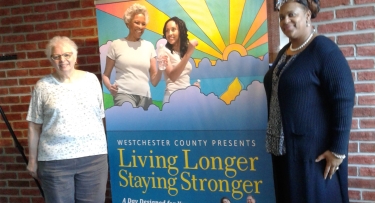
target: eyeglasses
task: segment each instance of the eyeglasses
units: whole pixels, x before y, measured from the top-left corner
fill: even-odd
[[[64,59],[68,59],[74,54],[71,52],[66,52],[68,53],[64,53],[60,55],[60,54],[51,55],[51,58],[54,60],[60,60],[60,57],[63,57]]]

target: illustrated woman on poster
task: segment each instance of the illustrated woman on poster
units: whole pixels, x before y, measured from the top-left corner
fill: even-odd
[[[142,107],[145,111],[152,103],[151,93],[149,83],[151,80],[152,85],[156,86],[159,82],[161,78],[161,71],[158,70],[156,66],[156,53],[153,45],[151,42],[141,39],[141,37],[144,32],[149,17],[145,7],[139,4],[135,3],[126,10],[124,16],[124,21],[129,31],[128,37],[114,40],[108,50],[105,68],[103,75],[103,82],[113,96],[115,106],[120,106],[125,102],[130,102],[133,107]],[[116,72],[116,79],[114,84],[111,84],[110,77],[112,71],[115,66]]]
[[[195,49],[198,44],[198,40],[190,40],[189,42],[187,31],[188,31],[184,21],[177,17],[173,17],[166,21],[163,30],[163,36],[167,41],[166,47],[162,47],[167,57],[167,64],[164,73],[166,84],[166,88],[164,96],[163,103],[168,102],[171,94],[175,91],[179,89],[183,89],[191,85],[190,82],[190,74],[192,70],[192,65],[189,60]],[[200,87],[199,83],[197,82],[193,85]]]

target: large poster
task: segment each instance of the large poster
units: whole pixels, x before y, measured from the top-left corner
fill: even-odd
[[[272,177],[271,156],[265,152],[265,133],[267,118],[266,98],[262,82],[264,75],[268,69],[268,41],[266,0],[149,0],[145,1],[123,1],[96,5],[102,72],[104,71],[107,52],[110,45],[114,40],[126,37],[129,31],[123,20],[124,11],[134,3],[142,4],[147,8],[150,18],[142,38],[152,43],[155,49],[161,44],[166,43],[162,33],[164,24],[169,18],[176,16],[185,21],[187,26],[189,39],[197,39],[199,43],[190,59],[193,69],[190,75],[191,84],[200,80],[200,88],[193,85],[176,91],[171,94],[168,102],[162,103],[166,85],[163,77],[156,87],[151,86],[152,104],[147,110],[133,107],[128,101],[120,106],[114,106],[113,99],[107,88],[103,84],[103,90],[106,112],[106,124],[110,166],[110,176],[112,199],[114,203],[150,203],[154,202],[173,203],[220,202],[221,197],[227,197],[233,202],[246,202],[247,195],[251,195],[259,202],[275,202]],[[116,73],[114,69],[110,77],[113,84]]]

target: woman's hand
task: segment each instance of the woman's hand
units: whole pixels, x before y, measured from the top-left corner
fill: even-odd
[[[37,173],[37,163],[30,161],[29,162],[27,166],[27,170],[32,177],[34,178],[38,178]]]
[[[332,152],[328,150],[324,152],[324,153],[317,157],[316,162],[320,162],[321,160],[326,159],[326,166],[324,172],[324,179],[326,179],[329,174],[330,179],[331,179],[334,173],[338,170],[339,170],[339,165],[342,163],[343,159],[336,158],[332,153]]]
[[[116,83],[114,84],[112,84],[109,89],[110,92],[112,96],[115,96],[116,95],[118,91],[118,87]]]
[[[191,46],[195,48],[198,44],[198,41],[195,39],[193,39],[189,41],[189,46]]]

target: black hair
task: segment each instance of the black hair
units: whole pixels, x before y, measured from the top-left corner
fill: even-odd
[[[320,10],[320,0],[298,0],[294,1],[297,2],[303,5],[308,9],[311,11],[311,18],[314,19],[316,17]]]
[[[165,36],[166,30],[166,26],[168,22],[173,21],[177,24],[179,32],[180,48],[179,52],[181,58],[186,54],[188,46],[189,41],[187,32],[188,32],[185,22],[177,17],[173,17],[171,18],[165,22],[163,29],[163,38],[166,38],[166,34]],[[167,42],[166,46],[173,54],[173,46],[168,42]]]

